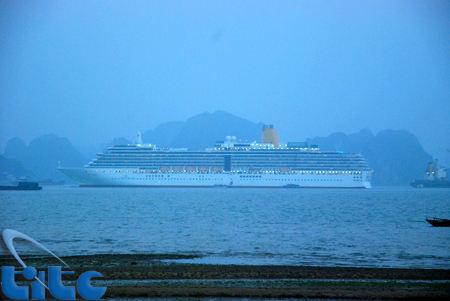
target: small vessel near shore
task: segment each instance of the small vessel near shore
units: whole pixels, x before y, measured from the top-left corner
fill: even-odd
[[[436,227],[450,227],[450,220],[448,219],[438,218],[434,217],[433,219],[426,219],[426,221],[430,223],[432,225]]]
[[[0,186],[0,190],[42,190],[42,186],[41,188],[37,182],[20,181],[17,186],[2,185]]]

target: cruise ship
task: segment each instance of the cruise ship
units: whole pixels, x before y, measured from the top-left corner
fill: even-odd
[[[345,153],[338,151],[322,151],[315,145],[309,145],[305,142],[292,142],[281,144],[277,132],[272,125],[264,125],[261,143],[239,143],[234,136],[227,136],[225,140],[216,142],[213,147],[200,151],[192,151],[188,149],[161,149],[151,144],[143,144],[139,134],[135,144],[110,146],[104,153],[97,154],[97,158],[82,168],[59,168],[59,170],[75,181],[82,187],[217,187],[236,188],[245,187],[264,188],[371,188],[372,171],[362,154]]]

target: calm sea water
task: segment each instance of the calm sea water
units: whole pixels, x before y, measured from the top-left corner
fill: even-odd
[[[450,218],[450,189],[376,188],[365,190],[322,189],[173,189],[44,187],[42,191],[14,191],[0,192],[0,230],[10,228],[25,233],[43,244],[58,255],[70,255],[124,253],[146,253],[199,254],[205,257],[188,262],[235,264],[253,264],[335,266],[450,268],[450,228],[435,228],[425,222],[426,216]],[[44,254],[39,250],[18,239],[14,244],[21,254]]]

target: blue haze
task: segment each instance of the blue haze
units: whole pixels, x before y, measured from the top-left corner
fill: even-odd
[[[417,136],[428,153],[450,166],[450,158],[446,151],[450,146],[450,7],[449,1],[217,1],[1,1],[0,8],[0,151],[9,139],[18,136],[28,143],[39,136],[50,133],[69,138],[76,146],[93,147],[121,136],[131,139],[137,130],[145,131],[167,121],[183,120],[206,111],[223,110],[257,123],[262,122],[276,125],[283,141],[299,141],[340,131],[350,135],[366,127],[375,133],[385,129],[408,130]]]

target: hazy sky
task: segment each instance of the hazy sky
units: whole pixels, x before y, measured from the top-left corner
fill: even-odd
[[[10,138],[19,136],[27,143],[43,134],[53,133],[68,138],[76,145],[97,145],[122,136],[131,139],[137,130],[145,131],[167,121],[183,120],[206,111],[211,113],[220,109],[252,121],[274,124],[282,140],[302,140],[339,131],[349,134],[367,127],[375,133],[385,129],[406,129],[415,134],[430,154],[448,163],[450,140],[450,1],[442,1],[198,1],[0,1],[0,152]]]

